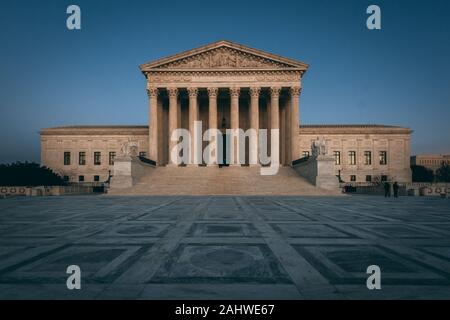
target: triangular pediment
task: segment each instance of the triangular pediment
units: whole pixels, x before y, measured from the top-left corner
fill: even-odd
[[[227,41],[220,41],[199,48],[183,52],[179,54],[160,59],[140,66],[142,71],[167,70],[185,70],[236,69],[240,70],[251,69],[295,69],[303,71],[307,69],[308,65],[302,62],[272,54],[231,42]]]

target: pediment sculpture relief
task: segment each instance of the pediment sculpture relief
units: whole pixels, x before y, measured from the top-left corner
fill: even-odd
[[[236,50],[227,48],[220,48],[188,57],[177,61],[171,62],[161,66],[161,68],[278,68],[289,67],[289,66],[281,63]]]

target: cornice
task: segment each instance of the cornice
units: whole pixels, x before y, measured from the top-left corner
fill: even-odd
[[[260,58],[275,61],[273,62],[284,64],[300,70],[306,71],[309,65],[303,62],[264,51],[246,46],[230,41],[223,40],[215,42],[176,54],[165,57],[140,65],[141,72],[144,72],[156,68],[181,60],[210,51],[221,48],[226,48],[237,51],[256,56]]]
[[[47,128],[43,129],[38,133],[42,136],[77,135],[75,136],[84,135],[91,135],[93,136],[98,135],[102,136],[103,135],[148,135],[149,131],[148,126],[69,126],[67,127],[63,127]]]

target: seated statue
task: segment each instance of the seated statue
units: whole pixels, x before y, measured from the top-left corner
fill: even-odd
[[[128,141],[123,143],[121,147],[121,150],[120,155],[123,156],[138,156],[138,143],[129,139]]]
[[[315,157],[319,156],[320,155],[327,155],[327,145],[325,139],[322,137],[317,137],[316,140],[313,141],[311,145],[312,156]]]

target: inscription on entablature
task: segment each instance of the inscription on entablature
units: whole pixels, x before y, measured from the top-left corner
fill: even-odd
[[[210,82],[219,81],[234,82],[232,81],[241,82],[289,82],[300,81],[301,77],[299,73],[293,73],[281,74],[263,74],[265,73],[257,74],[259,73],[251,74],[217,74],[213,73],[209,74],[192,74],[172,75],[158,74],[154,75],[150,74],[148,78],[150,83],[179,83],[202,82]]]

